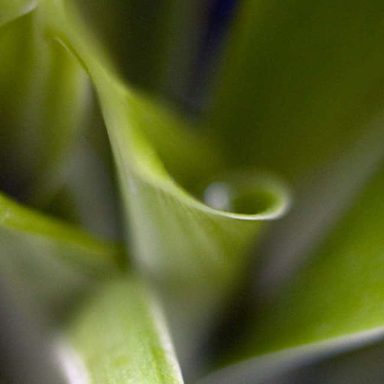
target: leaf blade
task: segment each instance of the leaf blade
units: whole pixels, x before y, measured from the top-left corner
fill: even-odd
[[[74,295],[86,290],[98,280],[110,277],[117,273],[121,250],[115,244],[101,241],[85,233],[18,204],[3,195],[0,195],[0,236],[2,247],[0,258],[2,271],[12,277],[13,283],[21,287],[28,287],[27,292],[32,300],[45,310],[50,309],[54,313],[73,299]]]
[[[70,343],[84,360],[88,372],[90,383],[127,383],[136,382],[152,384],[159,383],[183,383],[181,374],[176,362],[167,331],[164,327],[162,316],[147,289],[135,277],[126,276],[124,280],[115,281],[103,287],[101,293],[95,297],[82,311],[68,328],[67,333]]]

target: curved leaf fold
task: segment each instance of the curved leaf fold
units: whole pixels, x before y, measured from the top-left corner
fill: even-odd
[[[127,219],[134,250],[133,255],[141,269],[155,281],[167,298],[167,302],[179,309],[170,312],[172,317],[177,312],[185,320],[191,321],[195,316],[205,318],[209,312],[215,313],[226,294],[233,288],[246,265],[247,252],[264,222],[280,217],[287,208],[288,198],[284,187],[270,177],[247,175],[230,180],[228,190],[224,190],[224,194],[228,194],[228,204],[219,205],[218,209],[209,206],[189,194],[170,176],[167,167],[181,167],[187,161],[186,156],[181,156],[171,164],[160,159],[156,144],[160,136],[169,134],[169,142],[174,138],[172,132],[182,132],[173,119],[167,117],[158,109],[142,102],[137,94],[122,83],[104,54],[84,29],[72,8],[61,2],[42,1],[41,6],[50,36],[57,39],[75,55],[87,71],[97,92],[118,168],[123,199],[126,205]],[[196,138],[189,141],[191,148],[188,152],[196,151],[198,157],[203,151]],[[231,212],[231,208],[239,208],[239,212]],[[209,164],[209,158],[202,160]],[[154,145],[150,142],[153,135]],[[191,172],[197,168],[192,167]]]
[[[317,359],[357,348],[382,339],[384,334],[383,287],[384,244],[381,234],[384,227],[384,207],[382,198],[384,189],[382,161],[376,161],[371,170],[371,175],[368,182],[360,186],[360,191],[354,194],[354,201],[335,223],[332,230],[323,237],[310,252],[309,256],[300,268],[272,294],[263,297],[262,301],[254,309],[252,319],[249,324],[246,340],[238,340],[237,354],[230,357],[238,362],[241,356],[244,361],[219,371],[207,380],[220,380],[225,376],[232,382],[254,382],[259,376],[260,382],[273,376],[275,372],[306,364]]]

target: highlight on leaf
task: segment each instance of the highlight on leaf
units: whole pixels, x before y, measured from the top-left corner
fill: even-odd
[[[45,14],[48,32],[51,37],[57,39],[77,57],[87,71],[97,92],[117,165],[122,197],[126,205],[126,216],[134,249],[133,256],[142,271],[153,280],[168,299],[172,310],[169,315],[177,320],[180,314],[182,318],[175,323],[190,321],[201,325],[200,317],[207,318],[206,312],[216,313],[223,299],[236,285],[247,264],[247,252],[253,243],[262,223],[278,217],[283,214],[289,204],[286,189],[270,177],[262,178],[246,175],[240,183],[239,194],[232,199],[235,208],[240,208],[240,213],[212,208],[192,197],[172,179],[146,135],[155,126],[159,130],[163,127],[167,129],[160,119],[164,114],[152,113],[158,109],[144,108],[135,92],[123,84],[104,55],[88,36],[73,10],[65,7],[62,3],[43,2],[42,10]],[[187,312],[184,306],[187,301],[192,303]],[[254,207],[256,212],[247,212]],[[198,143],[196,139],[189,144]]]
[[[384,189],[382,169],[384,131],[382,121],[383,61],[383,4],[378,0],[316,3],[299,0],[287,1],[218,1],[183,4],[173,0],[163,0],[156,4],[135,0],[121,4],[82,0],[0,0],[0,175],[0,283],[5,282],[0,301],[7,303],[0,333],[0,356],[7,356],[6,381],[60,381],[64,372],[69,383],[183,383],[181,369],[186,380],[204,383],[260,383],[293,381],[309,366],[340,358],[375,343],[380,347],[383,335],[382,194]],[[9,355],[1,340],[7,331],[17,344]],[[290,193],[279,175],[288,179],[296,196],[291,211]],[[38,311],[47,324],[30,315],[28,305]],[[55,348],[56,369],[47,356]],[[124,48],[118,40],[123,31],[127,31]],[[20,323],[30,323],[30,331],[23,333]],[[32,348],[41,348],[41,354],[31,355]],[[35,367],[47,367],[45,377]],[[229,16],[235,18],[227,32]],[[103,240],[104,233],[115,240]]]

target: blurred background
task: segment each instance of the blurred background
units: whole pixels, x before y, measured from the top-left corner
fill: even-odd
[[[196,132],[214,142],[222,156],[225,170],[255,168],[282,176],[292,186],[294,202],[291,212],[280,222],[272,226],[253,253],[259,257],[227,311],[219,327],[202,349],[208,360],[215,361],[218,352],[231,350],[240,337],[241,331],[263,304],[285,289],[287,282],[301,270],[342,220],[371,178],[382,170],[384,129],[383,121],[384,91],[384,2],[380,0],[326,0],[320,2],[301,0],[77,0],[76,5],[127,83],[184,117]],[[121,241],[123,237],[114,166],[98,105],[84,73],[69,55],[39,40],[33,14],[27,14],[0,28],[0,68],[0,190],[17,200],[74,224],[104,238]],[[379,345],[291,368],[279,375],[259,382],[269,383],[382,383],[383,345]],[[59,382],[49,376],[50,368],[40,368],[32,373],[28,369],[47,360],[44,353],[35,361],[18,340],[22,333],[18,318],[36,315],[22,314],[11,304],[20,301],[12,283],[6,282],[0,298],[0,366],[6,368],[2,384],[27,382],[24,377],[36,377],[35,382]],[[29,333],[34,350],[44,350],[45,330],[44,321],[36,320]],[[16,370],[10,362],[16,360],[25,361],[26,374],[12,382]],[[10,334],[17,345],[9,351]],[[61,124],[59,129],[51,131],[52,124]],[[66,117],[57,123],[57,115]],[[46,370],[47,378],[38,376]]]

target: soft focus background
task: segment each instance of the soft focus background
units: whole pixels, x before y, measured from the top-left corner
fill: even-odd
[[[262,354],[365,331],[381,329],[384,318],[384,201],[383,175],[384,137],[384,2],[380,0],[326,0],[319,2],[303,0],[75,0],[82,19],[96,37],[96,41],[110,57],[121,77],[140,94],[177,114],[208,148],[195,153],[196,163],[187,161],[175,167],[174,177],[195,195],[203,196],[201,185],[219,168],[221,173],[250,171],[272,174],[284,180],[292,191],[293,201],[288,215],[269,226],[255,242],[241,282],[231,292],[198,346],[189,355],[175,342],[187,383],[222,367]],[[131,244],[125,232],[118,178],[95,90],[73,56],[41,38],[33,13],[27,13],[0,27],[0,190],[20,203],[70,223],[107,242]],[[56,322],[65,321],[74,309],[69,288],[41,284],[51,273],[43,257],[37,266],[24,261],[26,251],[41,256],[35,241],[21,241],[5,232],[0,234],[0,383],[60,383],[56,367],[46,343]],[[384,380],[381,364],[384,355],[381,335],[348,348],[332,349],[307,359],[260,368],[260,375],[250,367],[201,382],[266,383],[380,383]],[[69,268],[61,273],[63,281],[70,281],[80,299],[90,292],[84,288],[95,276],[79,276]],[[53,307],[41,309],[25,286],[25,270],[31,271],[33,285],[38,282],[42,297],[52,297]],[[168,138],[156,138],[155,126],[152,137],[157,146],[168,145]],[[75,258],[77,253],[69,246],[67,251]],[[0,21],[7,19],[6,5]],[[0,213],[0,225],[7,215]],[[130,263],[119,258],[118,265]],[[252,209],[243,204],[244,213]],[[46,245],[56,251],[57,244]],[[65,291],[61,297],[54,289]]]

